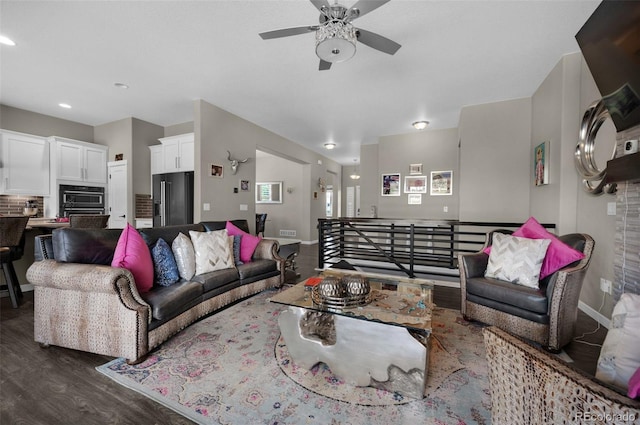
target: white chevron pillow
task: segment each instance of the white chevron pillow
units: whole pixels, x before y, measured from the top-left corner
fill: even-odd
[[[235,267],[232,248],[233,242],[233,237],[228,235],[227,229],[217,231],[207,232],[189,231],[190,237],[195,251],[196,269],[195,274],[197,275],[218,270],[231,268]]]
[[[493,237],[493,244],[485,274],[485,276],[518,284],[529,287],[538,289],[539,276],[543,261],[545,257],[547,249],[550,243],[550,239],[531,239],[507,235],[499,233],[495,233]]]

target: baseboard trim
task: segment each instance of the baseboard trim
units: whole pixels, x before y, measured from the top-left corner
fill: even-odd
[[[601,325],[608,329],[610,328],[610,319],[609,319],[585,303],[579,300],[578,308],[582,311]]]

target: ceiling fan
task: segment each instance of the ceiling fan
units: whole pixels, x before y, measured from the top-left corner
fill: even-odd
[[[327,0],[309,0],[320,12],[319,25],[314,25],[288,28],[264,32],[259,34],[264,40],[285,37],[312,32],[316,32],[316,54],[320,59],[319,70],[328,70],[333,63],[342,62],[351,58],[355,54],[357,41],[382,52],[392,55],[399,49],[401,45],[381,35],[365,30],[353,27],[352,21],[378,8],[390,0],[359,0],[349,9],[335,2],[332,6]]]

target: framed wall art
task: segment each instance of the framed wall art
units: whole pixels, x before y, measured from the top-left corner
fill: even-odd
[[[410,167],[409,174],[414,175],[422,174],[422,164],[410,164]]]
[[[210,176],[213,177],[222,178],[223,176],[223,165],[211,164],[210,169]]]
[[[427,176],[405,176],[404,181],[404,193],[427,193]]]
[[[249,180],[240,180],[240,191],[250,191],[250,187],[249,184],[250,184]]]
[[[453,184],[452,179],[452,171],[431,171],[431,178],[430,195],[452,195]]]
[[[382,191],[381,196],[400,196],[400,185],[401,177],[400,173],[391,173],[389,174],[382,174]]]
[[[420,194],[415,194],[412,193],[408,194],[408,205],[421,205],[422,203],[422,195]]]
[[[534,182],[535,186],[545,185],[549,183],[549,157],[548,159],[549,151],[549,142],[545,141],[534,148]]]

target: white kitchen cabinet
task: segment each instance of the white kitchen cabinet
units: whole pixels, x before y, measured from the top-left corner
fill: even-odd
[[[162,145],[152,145],[154,146],[149,146],[151,158],[150,166],[152,175],[159,174],[163,174],[163,149]]]
[[[56,179],[64,181],[103,184],[107,184],[107,165],[108,147],[96,144],[55,137],[48,138],[55,147],[55,161]]]
[[[150,147],[151,151],[152,174],[156,174],[187,171],[194,171],[194,133],[189,133],[181,135],[168,137],[159,139],[162,144]]]
[[[2,130],[1,131],[0,162],[0,194],[12,194],[45,196],[49,195],[50,181],[49,165],[50,157],[49,145],[46,138],[37,136]]]

